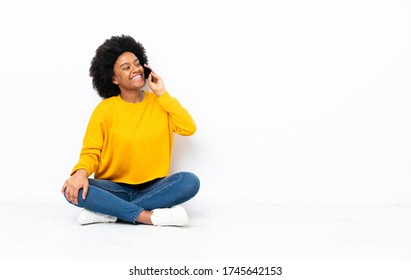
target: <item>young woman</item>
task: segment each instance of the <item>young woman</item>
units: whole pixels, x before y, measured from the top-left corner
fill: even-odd
[[[94,88],[103,99],[92,113],[84,138],[79,160],[72,170],[71,175],[65,182],[62,188],[62,192],[71,204],[84,208],[77,219],[81,225],[102,222],[114,222],[119,219],[126,222],[149,224],[160,226],[185,226],[188,222],[188,216],[184,208],[179,205],[195,196],[199,189],[200,183],[197,176],[188,172],[169,174],[173,143],[173,133],[186,136],[191,135],[196,131],[196,125],[187,110],[174,98],[166,90],[162,79],[147,66],[148,61],[144,47],[129,36],[112,36],[100,46],[91,62],[90,73]],[[151,92],[142,90],[147,82]],[[94,180],[88,177],[94,173]]]

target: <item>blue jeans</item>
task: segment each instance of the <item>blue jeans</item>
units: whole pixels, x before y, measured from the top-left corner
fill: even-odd
[[[126,222],[134,223],[143,210],[152,210],[158,208],[168,208],[181,203],[185,202],[195,196],[199,190],[200,182],[197,176],[188,172],[181,172],[169,176],[138,185],[131,185],[122,183],[118,183],[107,180],[89,179],[89,187],[86,199],[82,200],[82,189],[80,189],[78,196],[78,206],[93,211],[117,217]]]

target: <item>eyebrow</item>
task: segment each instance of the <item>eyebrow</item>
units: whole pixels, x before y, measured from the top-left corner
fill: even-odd
[[[120,68],[127,64],[129,64],[129,62],[126,62],[122,64],[121,63]],[[134,62],[138,61],[139,63],[139,59],[137,57],[134,61]]]

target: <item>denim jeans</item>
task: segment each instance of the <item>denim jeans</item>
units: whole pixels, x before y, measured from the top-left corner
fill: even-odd
[[[89,179],[89,187],[86,199],[82,200],[82,189],[80,189],[78,196],[78,202],[77,206],[93,211],[117,217],[126,222],[134,223],[143,210],[152,210],[158,208],[168,208],[181,203],[185,202],[195,196],[199,190],[200,182],[197,176],[188,172],[180,172],[163,178],[154,180],[143,184],[135,185],[114,182],[107,180],[93,179]]]

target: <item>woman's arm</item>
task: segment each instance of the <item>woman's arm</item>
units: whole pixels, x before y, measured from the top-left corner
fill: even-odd
[[[79,160],[72,170],[71,174],[72,176],[76,170],[83,169],[86,171],[87,177],[91,175],[96,169],[100,158],[103,144],[104,124],[101,112],[100,106],[98,106],[93,112],[87,127],[85,135],[83,140],[82,147]]]
[[[83,189],[82,199],[85,199],[88,191],[88,178],[95,170],[98,164],[101,152],[103,141],[103,124],[101,116],[97,107],[94,111],[90,119],[84,138],[79,160],[72,170],[71,175],[64,183],[61,191],[69,201],[75,204],[78,204],[78,194],[80,189]]]
[[[158,96],[158,100],[163,109],[169,113],[172,123],[173,127],[173,131],[179,134],[184,136],[188,136],[194,134],[197,128],[195,123],[192,117],[189,113],[178,101],[178,100],[169,95],[165,88],[164,84],[161,78],[153,70],[148,78],[148,84],[151,90]]]

